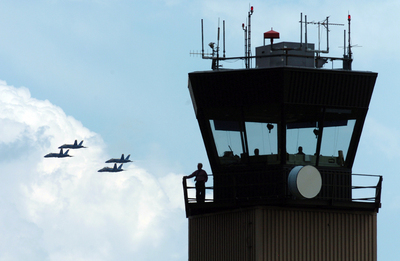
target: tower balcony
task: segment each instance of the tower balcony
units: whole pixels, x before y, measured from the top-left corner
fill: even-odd
[[[290,168],[288,168],[278,175],[270,175],[266,172],[262,173],[240,173],[218,176],[209,175],[209,183],[214,183],[214,178],[219,178],[224,180],[225,185],[214,187],[213,184],[206,186],[206,198],[204,203],[197,203],[195,196],[195,187],[184,178],[182,182],[183,186],[186,216],[199,215],[255,206],[267,206],[286,207],[340,209],[378,212],[381,205],[381,191],[383,179],[381,175],[357,174],[352,174],[338,171],[334,172],[328,169],[320,168],[319,170],[322,176],[322,187],[317,196],[311,199],[300,199],[293,195],[288,188],[288,176]],[[275,177],[283,177],[278,179]]]

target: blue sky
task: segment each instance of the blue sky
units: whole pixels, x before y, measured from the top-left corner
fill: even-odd
[[[187,222],[184,211],[181,177],[191,173],[199,162],[203,162],[206,172],[210,169],[187,87],[187,74],[192,71],[209,70],[211,63],[189,54],[201,50],[200,19],[204,19],[205,43],[216,41],[218,19],[226,21],[226,50],[228,56],[242,56],[244,49],[242,25],[246,20],[249,2],[239,1],[210,1],[155,0],[145,1],[93,0],[71,0],[15,1],[3,0],[0,4],[0,161],[2,171],[0,177],[0,260],[187,260]],[[252,48],[263,44],[262,34],[272,28],[280,33],[282,41],[299,41],[299,13],[307,14],[309,21],[321,21],[330,15],[330,22],[347,24],[347,13],[352,15],[352,40],[354,55],[353,69],[374,71],[379,73],[353,171],[360,174],[379,174],[384,176],[382,206],[378,216],[378,260],[388,260],[400,254],[396,240],[400,234],[397,218],[400,214],[400,179],[397,156],[400,150],[400,123],[397,119],[400,75],[397,70],[400,53],[396,47],[399,37],[395,26],[400,23],[398,13],[400,5],[397,1],[310,1],[252,1],[255,10],[252,19]],[[88,148],[70,152],[74,157],[60,160],[42,158],[46,153],[58,151],[57,146],[82,139]],[[105,165],[104,160],[117,156],[131,154],[132,163],[123,165],[126,171],[117,174],[97,173]],[[330,55],[341,56],[343,52],[343,27],[331,27]],[[242,68],[244,62],[224,63],[225,68]],[[316,28],[310,27],[309,42],[316,42]]]

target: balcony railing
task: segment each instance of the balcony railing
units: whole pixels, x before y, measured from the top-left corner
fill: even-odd
[[[284,195],[268,194],[269,195],[257,194],[243,195],[243,193],[237,193],[237,191],[251,191],[256,191],[263,188],[278,187],[283,187],[287,188],[287,181],[285,182],[270,184],[259,183],[255,184],[237,184],[235,181],[234,186],[219,186],[219,189],[226,191],[232,191],[231,197],[221,198],[214,200],[214,185],[206,186],[206,195],[205,202],[201,204],[197,204],[195,196],[196,192],[195,186],[189,185],[185,177],[182,182],[183,186],[185,206],[187,215],[189,214],[191,208],[204,209],[206,213],[208,208],[215,208],[216,204],[223,209],[224,205],[232,205],[232,201],[239,202],[246,202],[248,203],[255,202],[267,205],[277,201],[276,199],[279,198],[281,202],[297,202],[301,205],[304,204],[308,205],[318,201],[318,204],[330,205],[334,205],[334,202],[340,202],[345,204],[339,204],[339,206],[368,208],[375,209],[380,208],[381,200],[382,176],[378,175],[358,174],[352,174],[348,181],[350,182],[336,182],[344,177],[339,174],[329,174],[323,181],[321,192],[313,200],[296,200],[287,189]],[[212,182],[213,176],[211,173],[209,180]]]

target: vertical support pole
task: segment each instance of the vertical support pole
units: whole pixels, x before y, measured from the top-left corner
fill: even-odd
[[[348,18],[348,50],[349,64],[349,68],[347,69],[351,70],[352,68],[351,63],[352,65],[352,57],[351,46],[350,31],[350,27],[351,17],[349,13]]]
[[[223,20],[223,56],[225,59],[225,20]]]
[[[201,19],[201,28],[202,42],[202,57],[204,60],[204,40],[203,25],[203,19]]]
[[[245,47],[245,56],[244,60],[245,62],[245,66],[246,70],[248,68],[247,53],[247,25],[246,27],[244,23],[243,22],[242,27],[244,31],[244,35]]]
[[[187,179],[184,177],[183,176],[182,182],[184,195],[184,199],[185,207],[186,217],[190,216],[189,215],[188,210],[189,212],[188,203],[188,198],[187,183]]]

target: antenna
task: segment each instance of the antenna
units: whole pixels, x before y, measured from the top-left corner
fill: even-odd
[[[300,17],[300,50],[302,47],[302,36],[303,30],[302,32],[303,26],[303,15],[301,12]]]
[[[203,59],[205,59],[211,57],[212,57],[213,53],[205,53],[204,48],[204,41],[203,24],[203,19],[201,19],[201,30],[202,44],[201,42],[202,47],[201,52],[197,51],[197,52],[192,51],[191,50],[190,55],[196,56],[201,55]]]
[[[190,55],[201,55],[203,59],[212,59],[212,64],[211,68],[214,70],[218,69],[220,67],[219,62],[219,60],[225,60],[225,20],[223,20],[223,40],[222,38],[223,44],[223,58],[219,58],[220,42],[220,19],[218,19],[218,20],[217,43],[211,42],[207,45],[212,49],[212,53],[205,53],[204,46],[204,30],[203,19],[201,19],[201,44],[202,46],[201,53],[197,52],[190,52]]]
[[[251,55],[251,15],[253,14],[254,10],[253,6],[250,6],[250,9],[248,13],[247,27],[243,22],[242,27],[244,31],[245,45],[245,55],[238,57],[226,57],[225,44],[225,20],[223,20],[222,45],[223,50],[222,57],[220,57],[220,35],[221,37],[220,19],[218,19],[218,23],[217,42],[211,42],[207,45],[212,49],[212,52],[210,53],[205,52],[204,47],[204,28],[203,19],[201,19],[201,35],[202,46],[201,55],[203,59],[212,59],[212,64],[211,68],[214,70],[218,70],[218,68],[223,66],[218,63],[222,60],[233,60],[231,59],[240,60],[245,60],[246,69],[251,67],[250,63],[252,58],[256,58]],[[200,52],[190,52],[190,55],[200,55]]]
[[[225,20],[223,20],[223,56],[225,59]]]
[[[346,48],[346,30],[344,30],[344,48],[343,65],[343,69],[348,70],[352,70],[352,53],[351,48],[353,47],[351,44],[351,34],[350,29],[351,17],[349,13],[348,15],[348,45]],[[346,49],[348,49],[347,54],[346,53]]]
[[[214,69],[218,69],[219,67],[219,49],[220,33],[220,20],[218,17],[218,23],[217,38],[217,47],[216,52],[217,56],[216,63],[216,68],[212,68]]]
[[[342,26],[345,24],[329,23],[329,16],[327,16],[325,20],[318,22],[311,21],[313,22],[307,22],[307,17],[305,14],[305,39],[306,49],[307,47],[307,25],[309,24],[313,24],[318,26],[318,50],[311,50],[314,52],[318,54],[321,53],[329,53],[329,25]],[[320,45],[320,39],[321,25],[326,28],[327,35],[326,36],[327,42],[327,46],[326,50],[321,50]]]
[[[344,55],[343,53],[344,57],[346,57],[346,47],[347,49],[346,44],[346,30],[344,30],[344,49],[343,47],[344,51]]]
[[[251,5],[250,10],[248,13],[248,32],[247,30],[248,36],[248,42],[247,55],[249,69],[251,66],[251,58],[250,60],[251,54],[251,15],[252,15],[254,11],[253,6],[252,7]]]
[[[308,35],[306,34],[308,34],[307,29],[308,29],[307,24],[307,15],[305,15],[305,49],[307,52],[308,46],[308,42],[307,44],[308,38],[307,40]]]
[[[244,30],[244,34],[245,48],[245,52],[244,50],[245,57],[247,57],[247,25],[246,27],[244,23],[242,23],[242,29]],[[248,63],[247,58],[245,58],[245,68],[248,68]]]
[[[352,57],[351,46],[351,42],[350,35],[351,37],[350,28],[351,17],[349,13],[348,16],[348,54],[350,61],[350,70],[351,68],[351,61]]]
[[[251,15],[253,14],[254,10],[253,6],[250,6],[250,9],[248,13],[248,20],[247,25],[246,27],[244,23],[242,24],[242,28],[244,31],[245,49],[245,66],[246,68],[250,68],[251,66],[250,62],[251,62],[251,20]]]
[[[203,26],[203,19],[201,19],[201,27],[202,41],[202,58],[204,58],[204,41]]]

